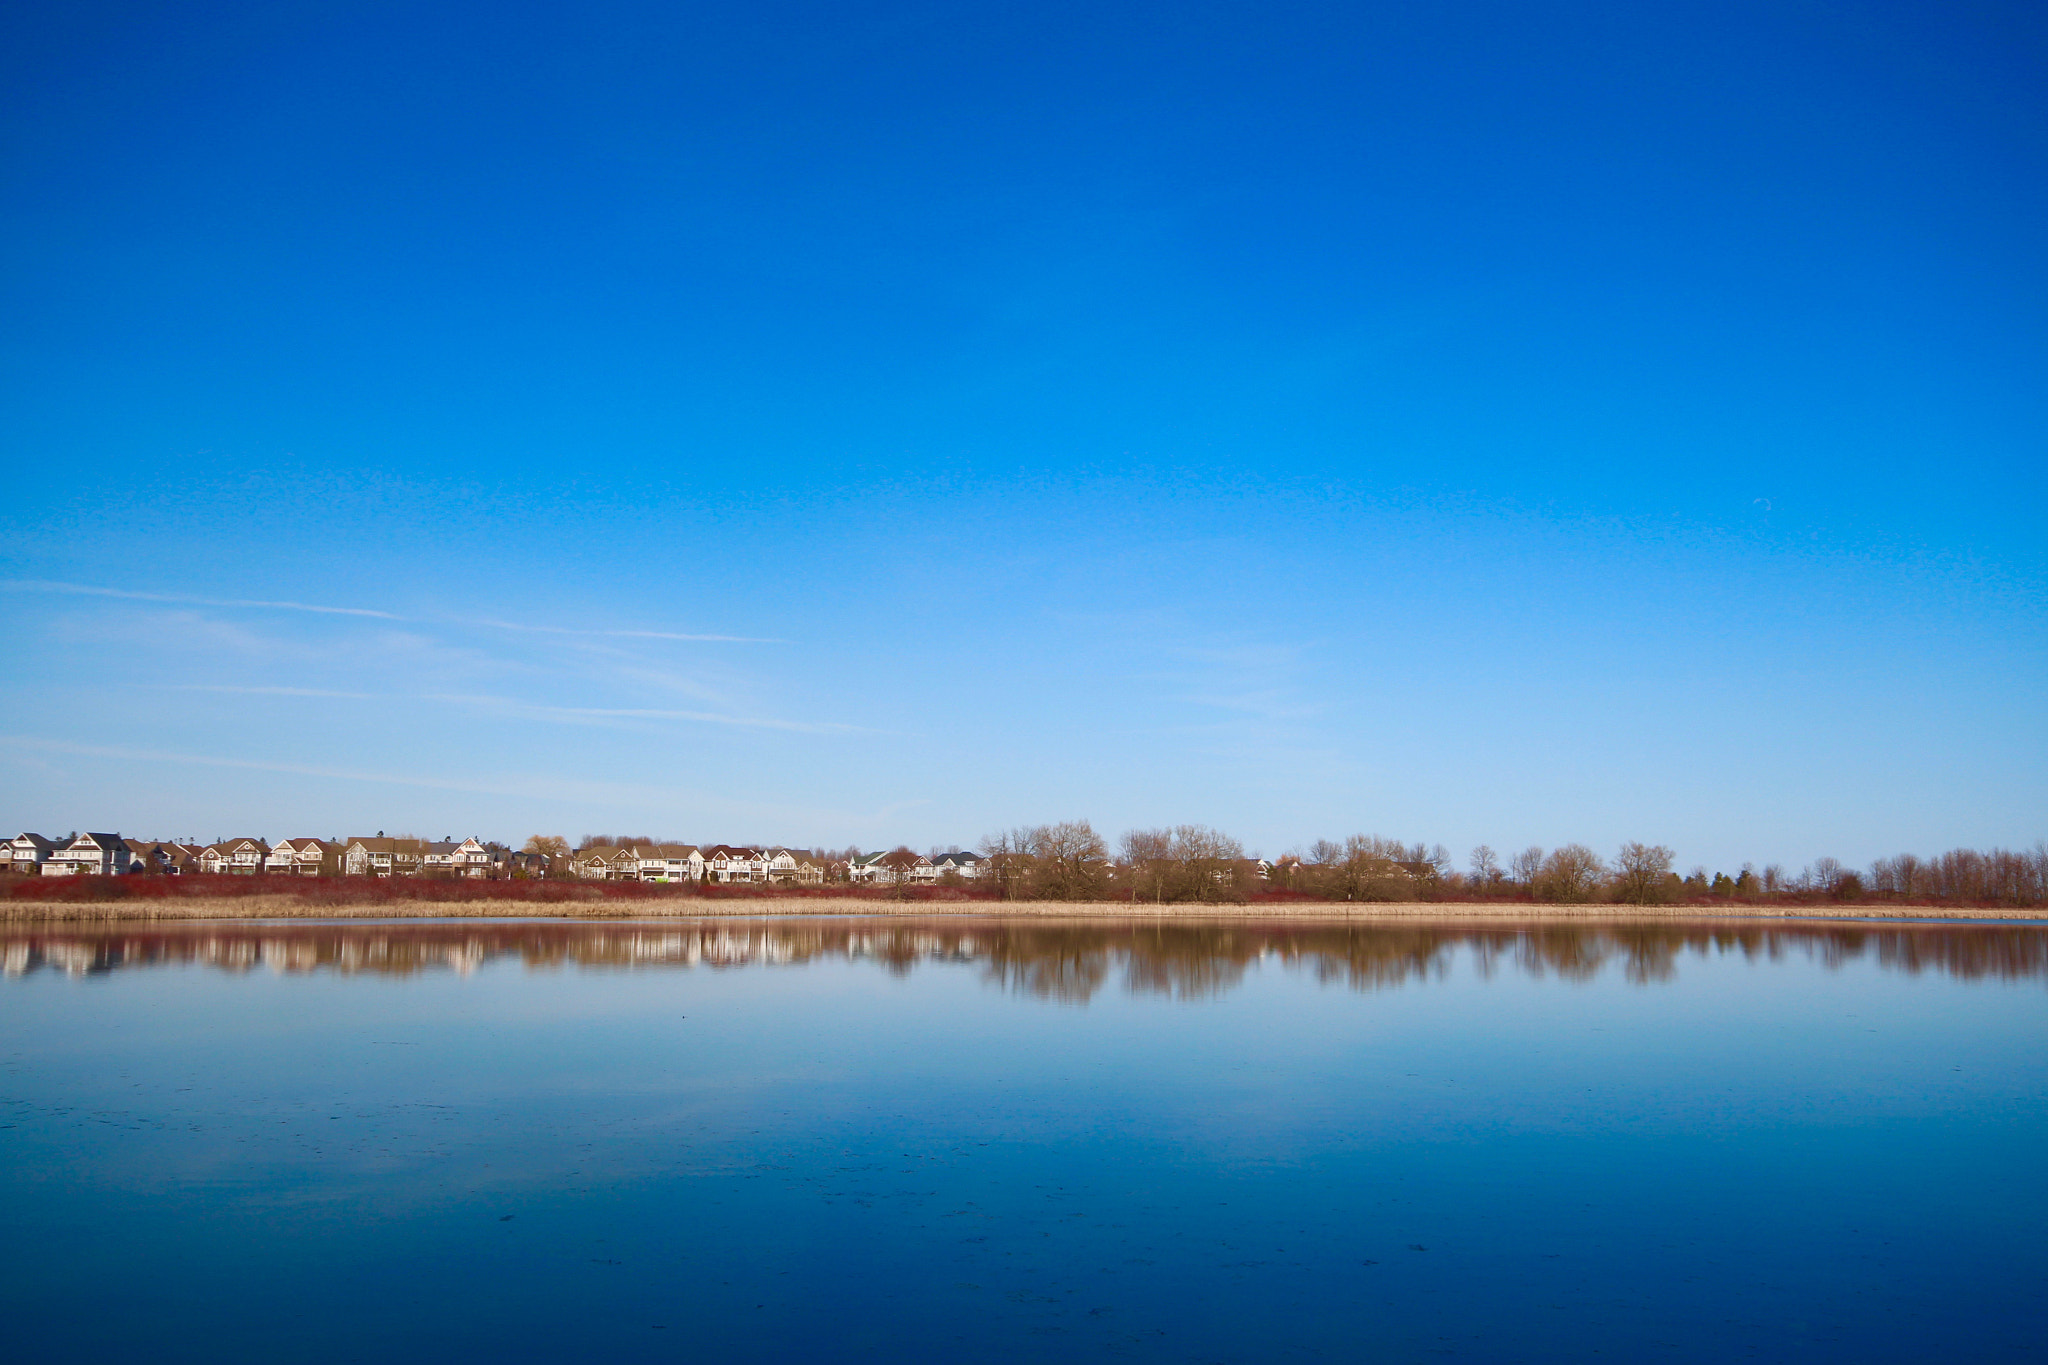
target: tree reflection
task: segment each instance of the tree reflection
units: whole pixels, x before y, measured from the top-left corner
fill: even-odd
[[[1235,990],[1256,963],[1305,973],[1320,983],[1368,992],[1440,979],[1461,959],[1484,976],[1503,971],[1582,983],[1611,970],[1642,986],[1673,980],[1688,957],[1736,956],[1762,962],[1800,953],[1831,971],[1864,960],[1890,971],[1940,974],[1962,979],[2048,980],[2048,928],[2002,924],[1845,926],[1717,921],[1499,924],[1108,920],[1065,923],[1003,918],[886,920],[822,919],[422,924],[0,926],[0,967],[11,977],[46,970],[85,975],[157,966],[194,965],[230,972],[403,976],[444,971],[463,973],[512,958],[535,970],[721,969],[788,966],[831,960],[873,963],[899,976],[931,963],[970,964],[1000,990],[1060,1003],[1085,1004],[1107,987],[1178,1000],[1210,1000]]]

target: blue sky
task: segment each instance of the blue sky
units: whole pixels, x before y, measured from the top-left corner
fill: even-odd
[[[0,825],[175,835],[647,833],[692,839],[964,846],[1007,824],[1085,815],[1103,828],[1211,822],[1267,853],[1360,830],[1465,847],[1654,839],[1707,866],[2023,843],[2048,835],[2048,459],[2048,21],[2029,6],[812,6],[21,6],[0,20],[0,447],[8,478]]]

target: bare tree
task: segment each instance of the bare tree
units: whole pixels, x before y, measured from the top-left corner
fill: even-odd
[[[1205,826],[1183,825],[1173,831],[1170,847],[1180,898],[1198,901],[1243,900],[1248,888],[1241,883],[1246,873],[1244,850],[1238,840]]]
[[[1057,900],[1091,900],[1100,891],[1108,857],[1107,844],[1085,819],[1037,827],[1030,832],[1030,850],[1035,866],[1038,895]]]
[[[1121,854],[1132,899],[1150,899],[1163,904],[1171,876],[1173,832],[1164,829],[1131,831],[1121,837]]]
[[[986,862],[984,873],[999,899],[1008,900],[1019,899],[1029,894],[1033,868],[1030,849],[1031,831],[1021,828],[984,836],[978,848]]]
[[[1643,905],[1663,900],[1674,857],[1672,850],[1663,846],[1652,846],[1637,842],[1623,844],[1618,855],[1614,873],[1616,890],[1619,898],[1634,904]]]
[[[1605,871],[1602,861],[1590,848],[1574,842],[1554,850],[1544,859],[1536,880],[1537,894],[1547,900],[1563,903],[1575,903],[1587,901],[1602,882]]]
[[[1491,888],[1502,879],[1503,873],[1495,851],[1488,845],[1482,844],[1472,849],[1468,862],[1473,884],[1480,889]]]
[[[546,875],[553,877],[568,876],[571,870],[571,851],[566,839],[561,836],[533,835],[528,838],[521,851],[527,854],[540,856],[546,860]]]
[[[1512,857],[1508,866],[1511,879],[1526,889],[1533,890],[1541,872],[1544,860],[1544,850],[1539,846],[1531,846]]]

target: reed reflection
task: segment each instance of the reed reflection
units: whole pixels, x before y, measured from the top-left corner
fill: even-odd
[[[24,926],[0,927],[0,964],[9,978],[46,970],[81,976],[160,966],[197,965],[229,972],[402,976],[441,971],[468,973],[488,963],[515,958],[531,969],[718,969],[793,966],[826,959],[872,963],[898,975],[929,963],[970,964],[1001,990],[1060,1003],[1084,1004],[1107,988],[1180,1000],[1215,998],[1236,988],[1253,964],[1268,963],[1362,992],[1441,979],[1462,951],[1482,977],[1504,970],[1580,983],[1613,969],[1642,986],[1671,980],[1686,958],[1737,954],[1756,961],[1799,954],[1832,970],[1860,960],[1905,973],[1933,972],[1961,979],[2048,980],[2048,927],[2003,924],[1846,926],[1691,922],[1498,925],[1334,925],[1291,923],[1104,921],[1068,925],[1025,921],[716,921],[650,925],[531,922],[517,924]]]

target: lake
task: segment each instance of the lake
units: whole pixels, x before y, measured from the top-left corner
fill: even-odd
[[[1539,924],[934,920],[552,921],[0,926],[0,1290],[10,1358],[90,1360],[1127,1360],[2042,1359],[2048,1342],[2048,929],[2037,925]]]

